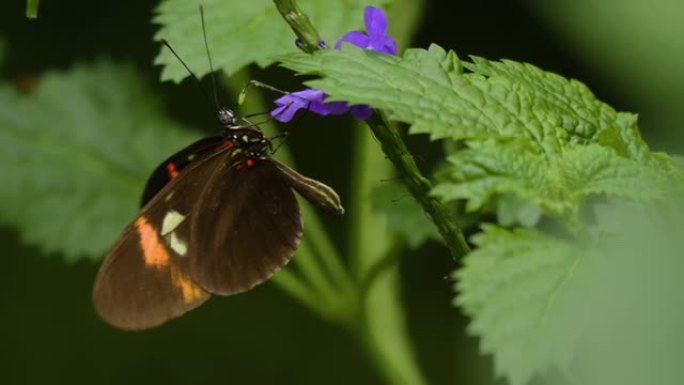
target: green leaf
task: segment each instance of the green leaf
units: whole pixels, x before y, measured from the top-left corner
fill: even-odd
[[[596,144],[572,147],[555,157],[541,156],[530,143],[520,140],[492,140],[472,143],[472,147],[449,157],[449,161],[452,165],[442,173],[442,182],[433,189],[433,193],[446,200],[468,199],[467,210],[476,211],[495,196],[514,193],[518,197],[533,202],[549,214],[574,225],[579,223],[579,208],[590,194],[605,194],[611,196],[621,196],[642,201],[665,198],[665,185],[670,182],[665,173],[636,161],[616,155],[616,150]]]
[[[203,2],[205,11],[207,38],[215,69],[222,69],[229,75],[252,63],[265,67],[273,63],[274,56],[297,51],[294,34],[283,20],[271,0],[230,1],[208,0]],[[166,0],[159,5],[154,21],[162,26],[156,37],[168,40],[189,67],[200,76],[209,72],[208,60],[203,41],[198,3],[184,0]],[[363,8],[367,5],[381,6],[389,4],[391,0],[355,0],[339,1],[317,0],[301,0],[300,5],[318,28],[322,37],[329,45],[333,45],[347,31],[363,29]],[[154,62],[165,66],[161,76],[163,80],[169,79],[179,81],[188,76],[187,72],[167,49],[162,49]]]
[[[51,72],[42,76],[38,85],[29,95],[20,94],[7,84],[0,85],[0,161],[3,165],[4,187],[0,191],[0,217],[4,222],[17,227],[26,242],[38,245],[47,252],[59,252],[71,259],[79,257],[99,257],[112,243],[123,227],[135,213],[146,178],[153,168],[175,150],[192,141],[193,135],[165,117],[142,77],[130,67],[100,61],[92,65],[76,66],[67,72]]]
[[[498,223],[505,227],[511,227],[517,225],[525,227],[534,227],[539,221],[543,213],[539,206],[530,200],[523,199],[516,195],[508,193],[501,196],[497,210],[497,215]]]
[[[634,115],[616,112],[606,104],[598,101],[582,83],[547,72],[531,65],[511,61],[491,62],[474,56],[472,63],[462,61],[453,53],[433,44],[428,50],[418,49],[407,50],[403,57],[395,57],[349,47],[341,51],[325,50],[314,55],[292,54],[281,58],[283,65],[298,72],[319,74],[323,78],[306,83],[327,92],[333,100],[344,100],[354,104],[369,104],[389,111],[392,119],[410,123],[412,133],[429,133],[433,139],[443,138],[462,139],[494,134],[506,137],[524,136],[538,148],[548,152],[557,152],[568,144],[581,144],[596,142],[609,144],[622,154],[635,155],[646,152],[647,148],[639,136]],[[464,72],[464,67],[472,72]]]
[[[470,98],[466,89],[460,97],[452,90],[462,85],[462,64],[453,52],[447,53],[436,45],[431,46],[429,51],[414,49],[407,50],[402,58],[357,49],[344,44],[341,51],[333,50],[323,50],[312,55],[302,54],[291,54],[280,58],[282,65],[301,73],[309,73],[321,75],[322,79],[308,81],[307,85],[323,90],[330,95],[330,100],[341,100],[348,101],[352,104],[366,104],[387,110],[391,119],[411,123],[413,132],[425,132],[430,126],[436,132],[460,125],[472,115],[467,104],[454,102],[462,97],[466,99]],[[475,132],[486,129],[486,125],[478,125]],[[433,138],[449,136],[433,134]]]
[[[613,384],[632,385],[649,383],[674,384],[681,382],[681,358],[684,353],[684,333],[681,328],[684,317],[684,307],[681,302],[684,243],[681,236],[684,214],[682,202],[653,205],[613,200],[594,206],[594,221],[579,240],[564,239],[529,229],[511,231],[485,225],[484,232],[473,239],[478,248],[465,258],[463,268],[456,272],[458,295],[455,302],[473,319],[468,331],[479,336],[481,351],[493,355],[497,373],[508,378],[512,385],[527,384],[534,375],[547,384],[573,383],[607,385]],[[559,381],[569,374],[572,381]]]
[[[681,273],[684,269],[684,238],[681,233],[684,226],[684,206],[679,195],[674,200],[658,205],[645,205],[632,202],[607,202],[595,207],[595,222],[591,230],[603,258],[591,268],[593,286],[588,286],[590,291],[576,293],[583,301],[582,311],[591,315],[592,324],[584,330],[583,344],[577,346],[573,372],[585,379],[582,383],[606,385],[681,384],[681,359],[684,355],[684,307],[681,297],[684,287]]]
[[[321,89],[330,95],[330,100],[345,100],[352,104],[366,104],[387,110],[392,119],[411,124],[411,133],[429,133],[433,139],[445,138],[467,142],[467,148],[456,152],[449,159],[451,166],[444,172],[447,181],[436,187],[434,193],[445,199],[468,199],[468,210],[475,210],[505,194],[512,194],[536,204],[549,214],[576,225],[579,206],[589,194],[604,194],[646,200],[661,198],[663,182],[668,180],[684,189],[684,175],[666,155],[651,153],[639,134],[635,115],[617,112],[594,96],[584,84],[542,70],[532,65],[510,61],[494,62],[475,57],[469,62],[463,62],[453,53],[434,45],[427,50],[418,49],[408,50],[401,58],[348,47],[339,52],[330,50],[312,55],[293,54],[282,57],[283,65],[299,72],[321,75],[320,79],[307,82],[310,86]]]
[[[468,330],[481,338],[481,351],[493,354],[498,374],[505,375],[513,385],[520,385],[555,369],[573,375],[573,383],[601,384],[614,383],[647,383],[649,378],[678,372],[681,365],[663,366],[680,360],[682,349],[662,349],[671,334],[681,347],[681,280],[677,272],[682,272],[681,210],[662,209],[673,195],[680,201],[684,177],[671,157],[650,151],[639,135],[635,114],[619,113],[595,98],[584,84],[543,71],[533,66],[509,61],[491,62],[476,57],[469,63],[462,62],[453,54],[433,45],[429,50],[411,50],[400,58],[349,48],[340,52],[329,51],[311,56],[298,54],[282,58],[286,67],[322,77],[306,84],[327,92],[332,99],[387,109],[392,119],[412,124],[411,132],[429,133],[434,138],[446,138],[458,141],[443,177],[447,180],[433,191],[445,199],[468,199],[468,209],[475,210],[500,197],[518,199],[570,223],[578,240],[549,235],[534,229],[507,230],[489,225],[473,241],[478,248],[465,258],[463,269],[456,273],[458,296],[455,301],[473,320]],[[596,208],[592,227],[579,226],[579,207],[593,194],[605,195],[612,204],[616,197],[639,201],[659,201],[651,207],[631,202],[643,215],[625,215],[626,207],[615,207],[613,220]],[[525,209],[505,208],[510,216],[522,222]],[[530,222],[535,222],[538,212],[530,208]],[[674,359],[660,355],[660,351],[672,351]],[[666,370],[649,370],[655,362]],[[646,370],[633,376],[633,367]],[[632,341],[642,342],[644,346],[630,346]],[[620,364],[629,357],[630,366]],[[618,378],[625,381],[599,381]],[[640,276],[646,271],[648,281]]]
[[[684,156],[680,155],[673,155],[672,158],[676,166],[681,169],[684,169]]]
[[[642,116],[648,116],[649,137],[659,142],[659,146],[681,151],[680,143],[684,142],[681,128],[684,124],[684,111],[681,107],[681,102],[684,98],[684,72],[680,70],[684,65],[684,48],[679,37],[684,35],[684,24],[677,21],[684,12],[684,3],[679,1],[660,1],[655,8],[653,3],[636,0],[609,0],[599,3],[589,0],[563,0],[551,2],[544,0],[529,1],[530,10],[545,27],[563,37],[564,45],[573,54],[573,60],[592,70],[592,77],[604,77],[611,83],[611,91],[639,106]]]
[[[579,302],[573,297],[576,278],[582,261],[592,257],[589,252],[567,241],[549,236],[535,230],[521,230],[509,231],[491,226],[485,226],[484,232],[473,239],[478,248],[466,257],[463,268],[454,274],[457,279],[456,289],[460,293],[455,301],[473,319],[467,330],[481,337],[480,347],[483,353],[493,354],[497,374],[506,376],[513,385],[527,383],[534,373],[552,366],[563,367],[569,365],[580,326],[581,312],[577,313]]]

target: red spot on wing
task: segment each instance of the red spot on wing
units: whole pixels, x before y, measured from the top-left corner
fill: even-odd
[[[246,162],[246,166],[249,167],[253,167],[255,163],[253,159],[247,159]]]
[[[166,166],[169,177],[172,179],[176,178],[178,176],[179,172],[176,167],[176,164],[173,162],[169,162]]]

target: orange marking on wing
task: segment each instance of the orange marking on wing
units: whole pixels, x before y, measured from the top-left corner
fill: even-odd
[[[135,225],[140,237],[140,245],[142,249],[144,257],[144,261],[147,266],[153,266],[157,268],[168,266],[170,257],[160,240],[158,232],[151,226],[145,218],[141,216],[136,220]]]
[[[200,298],[204,296],[205,292],[197,285],[190,279],[183,274],[176,266],[172,265],[171,268],[171,278],[172,282],[176,287],[180,288],[183,298],[185,302],[191,302]]]
[[[233,146],[234,144],[234,142],[230,140],[225,140],[220,146],[219,148],[222,149],[229,148]]]
[[[177,177],[179,173],[179,172],[176,168],[176,167],[175,163],[171,162],[166,165],[167,171],[171,179],[173,179]]]
[[[161,242],[158,233],[149,223],[145,218],[141,216],[136,220],[135,225],[140,236],[140,244],[143,251],[145,266],[151,266],[158,269],[169,268],[171,282],[176,288],[180,289],[183,300],[188,303],[194,301],[203,297],[207,293],[183,273],[177,265],[171,263],[170,256]]]
[[[253,167],[254,163],[255,163],[253,159],[247,159],[246,162],[246,166],[249,167]]]

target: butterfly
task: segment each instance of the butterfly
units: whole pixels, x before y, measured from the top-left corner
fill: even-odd
[[[320,182],[306,177],[271,157],[274,144],[253,124],[240,124],[231,110],[219,109],[218,120],[224,131],[222,135],[202,139],[177,152],[157,167],[149,178],[143,193],[140,211],[125,228],[103,261],[97,274],[93,290],[93,301],[96,312],[106,322],[120,329],[139,330],[158,326],[199,306],[213,294],[228,295],[244,292],[265,281],[288,262],[299,245],[302,234],[302,221],[293,190],[321,209],[340,215],[344,213],[338,194],[330,187]]]

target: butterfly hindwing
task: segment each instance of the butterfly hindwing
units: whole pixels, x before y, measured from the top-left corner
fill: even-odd
[[[155,227],[141,216],[125,231],[98,274],[93,293],[93,298],[96,310],[101,317],[111,324],[122,329],[138,330],[160,325],[169,319],[177,317],[198,306],[210,296],[190,278],[188,260],[178,257],[161,239]]]
[[[188,171],[181,174],[160,190],[125,229],[103,262],[97,275],[93,293],[93,301],[98,314],[111,324],[123,329],[142,329],[155,326],[195,308],[208,299],[209,295],[190,275],[190,262],[193,257],[193,248],[190,242],[190,218],[207,180],[217,166],[230,157],[231,149],[227,149],[188,166]]]
[[[191,261],[191,272],[195,280],[206,290],[212,293],[227,295],[246,291],[267,279],[288,262],[298,246],[302,233],[302,224],[298,205],[291,188],[272,160],[267,158],[246,162],[225,162],[218,166],[202,193],[192,223],[192,237],[195,241],[194,256]]]

